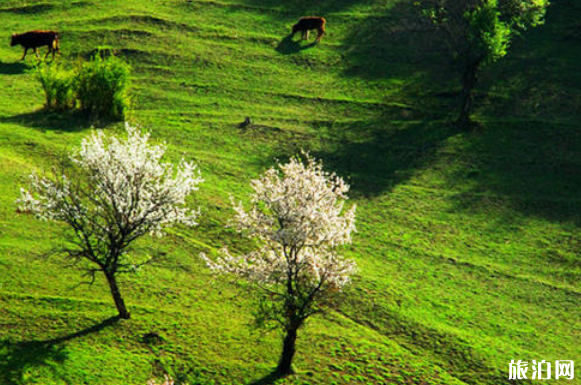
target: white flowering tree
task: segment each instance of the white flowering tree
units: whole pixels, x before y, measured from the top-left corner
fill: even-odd
[[[39,219],[64,222],[71,231],[67,232],[67,246],[59,251],[74,261],[88,261],[87,270],[94,278],[95,274],[101,272],[105,275],[120,317],[127,320],[130,316],[120,292],[117,281],[117,274],[132,271],[145,261],[129,251],[134,241],[146,234],[162,236],[167,227],[178,223],[193,226],[199,213],[186,207],[186,199],[203,180],[195,165],[182,160],[177,167],[162,161],[166,146],[150,144],[149,136],[133,126],[126,125],[127,139],[106,135],[100,131],[83,140],[79,151],[70,156],[70,162],[51,178],[31,175],[29,189],[21,189],[20,209],[35,214]]]
[[[299,159],[291,159],[289,163],[268,170],[260,179],[252,181],[251,207],[247,210],[241,203],[233,204],[236,213],[233,224],[237,231],[258,241],[260,248],[245,255],[233,256],[227,249],[223,249],[215,261],[203,256],[210,268],[218,272],[228,273],[245,278],[259,287],[262,294],[259,303],[258,320],[261,324],[274,321],[284,328],[283,350],[277,370],[278,375],[293,374],[292,364],[298,330],[310,316],[321,311],[349,281],[356,263],[339,255],[339,247],[351,242],[351,234],[355,229],[355,206],[345,210],[344,204],[349,187],[341,178],[324,171],[322,164],[306,154],[305,164]]]

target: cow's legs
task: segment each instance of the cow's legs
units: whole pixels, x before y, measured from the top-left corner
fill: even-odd
[[[52,49],[53,57],[53,61],[54,59],[56,54],[59,53],[59,49],[58,38],[54,40],[51,47]]]
[[[34,51],[37,58],[40,58],[38,51],[38,48],[34,48]]]
[[[309,32],[310,31],[306,30],[305,35],[305,40],[308,40],[309,36]]]
[[[27,54],[28,48],[25,47],[23,57],[22,55],[21,62],[23,59],[24,61]]]
[[[51,52],[53,51],[51,47],[49,45],[48,50],[45,56],[44,55],[44,60],[46,60],[46,59]],[[53,60],[54,58],[54,52],[53,54]]]
[[[317,39],[316,37],[316,42],[318,43],[320,42],[322,38],[324,33],[323,31],[319,29],[318,32]]]

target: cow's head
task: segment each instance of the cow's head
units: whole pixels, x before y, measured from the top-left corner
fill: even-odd
[[[300,27],[299,23],[297,23],[292,26],[292,35],[296,34],[300,29]]]

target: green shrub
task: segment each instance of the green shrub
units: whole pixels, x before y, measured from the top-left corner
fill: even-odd
[[[130,99],[128,93],[130,66],[112,55],[104,60],[98,52],[91,61],[80,61],[73,70],[65,70],[55,64],[50,65],[40,64],[35,71],[36,77],[41,84],[45,94],[46,102],[46,108],[59,111],[78,109],[91,118],[102,118],[125,119],[130,106]]]
[[[96,118],[114,118],[123,119],[128,111],[130,104],[128,89],[130,68],[128,64],[113,56],[103,60],[98,53],[91,61],[79,63],[75,71],[75,97],[78,103],[78,108],[90,116]]]
[[[56,65],[41,64],[36,69],[35,74],[42,86],[45,96],[45,108],[61,111],[69,110],[75,107],[74,88],[73,89],[74,79],[72,71],[68,71],[60,68]]]

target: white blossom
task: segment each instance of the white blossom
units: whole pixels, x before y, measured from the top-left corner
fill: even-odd
[[[181,161],[177,167],[161,161],[165,151],[165,145],[152,145],[149,141],[149,134],[143,133],[137,128],[126,124],[127,138],[123,139],[113,136],[107,136],[101,131],[95,131],[87,138],[82,140],[80,151],[71,156],[72,161],[87,179],[82,186],[77,185],[74,190],[67,175],[62,175],[55,180],[34,175],[30,176],[30,190],[21,189],[20,209],[33,213],[42,219],[48,220],[67,221],[74,218],[81,220],[89,215],[96,219],[102,218],[107,222],[113,222],[116,227],[131,229],[140,233],[143,229],[154,235],[162,235],[165,226],[177,223],[193,226],[199,212],[188,208],[185,204],[187,196],[198,189],[198,185],[203,181],[197,168],[193,163]],[[97,227],[111,224],[94,221]],[[79,187],[89,191],[79,191]]]
[[[292,158],[289,163],[270,169],[259,179],[252,181],[251,209],[246,210],[242,203],[234,203],[235,217],[232,224],[239,232],[259,240],[262,245],[259,249],[241,256],[233,256],[226,248],[222,249],[216,262],[202,255],[209,267],[215,271],[236,274],[273,290],[282,290],[284,296],[302,296],[304,300],[313,293],[313,300],[343,288],[349,282],[356,263],[339,255],[337,247],[351,243],[351,235],[355,228],[355,205],[346,210],[344,205],[349,187],[340,177],[324,171],[322,164],[306,154],[306,165],[299,159]],[[293,293],[288,293],[289,282]]]
[[[94,281],[96,271],[104,273],[120,316],[125,319],[130,317],[120,293],[115,274],[134,271],[149,260],[129,253],[131,244],[146,233],[161,237],[167,227],[180,223],[190,226],[195,225],[199,211],[187,208],[186,199],[203,181],[199,171],[194,164],[183,160],[176,166],[162,161],[165,151],[165,145],[154,145],[149,142],[149,135],[126,123],[127,139],[104,135],[103,131],[94,132],[81,143],[80,150],[71,156],[69,165],[63,164],[62,171],[53,178],[30,175],[30,189],[21,189],[20,210],[33,213],[40,219],[64,222],[73,231],[68,233],[66,246],[59,251],[75,261],[82,260],[90,262],[85,269]]]

